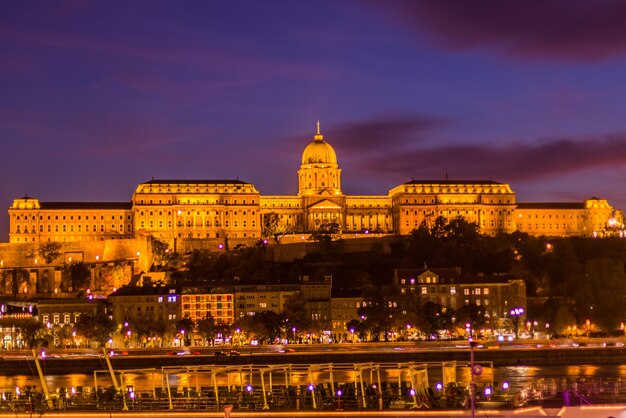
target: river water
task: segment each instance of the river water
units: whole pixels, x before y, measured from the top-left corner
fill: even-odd
[[[504,381],[510,382],[510,392],[517,392],[532,385],[557,385],[575,382],[597,381],[611,381],[621,385],[622,379],[626,383],[626,365],[529,366],[489,367],[486,363],[481,375],[475,378],[479,387],[492,384],[497,387]],[[187,372],[179,369],[169,371],[166,375],[159,370],[148,371],[124,372],[122,386],[132,386],[136,390],[151,390],[155,387],[166,387],[167,383],[172,389],[187,387],[212,387],[214,375],[216,383],[221,386],[261,385],[261,373],[257,370],[251,372],[245,368],[240,370],[232,369],[222,369],[214,374],[209,371]],[[55,392],[60,388],[80,388],[106,387],[113,384],[109,373],[103,371],[92,375],[83,374],[51,375],[45,376],[45,384],[50,392]],[[0,392],[14,392],[16,387],[32,386],[41,390],[41,382],[34,367],[25,374],[13,376],[0,376]],[[290,384],[307,384],[311,382],[329,382],[330,374],[327,367],[321,366],[320,370],[309,371],[304,367],[291,369]],[[411,373],[408,368],[395,368],[388,365],[380,368],[380,382],[411,382]],[[418,375],[427,379],[430,386],[434,387],[436,383],[442,381],[444,372],[441,364],[430,364],[426,366],[419,366],[413,369]],[[332,379],[336,382],[356,382],[359,378],[352,365],[338,366],[333,368]],[[274,366],[272,373],[267,370],[263,373],[264,384],[268,385],[270,381],[275,385],[284,384],[286,378],[285,371],[289,366]],[[468,385],[470,377],[469,368],[463,363],[447,369],[454,369],[455,379],[459,385]],[[365,384],[378,382],[376,369],[367,368],[360,374]]]

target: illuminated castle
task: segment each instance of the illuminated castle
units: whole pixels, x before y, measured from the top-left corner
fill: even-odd
[[[605,230],[609,221],[621,223],[613,217],[613,209],[606,200],[596,198],[574,203],[517,203],[515,194],[509,185],[492,181],[417,180],[402,184],[379,196],[347,196],[341,190],[341,172],[335,151],[320,132],[318,121],[317,133],[304,150],[298,175],[298,193],[294,196],[264,196],[250,183],[237,180],[153,180],[138,185],[130,202],[85,203],[81,202],[43,202],[28,196],[14,200],[9,210],[11,243],[37,243],[51,241],[65,242],[87,240],[130,239],[147,235],[166,240],[178,239],[257,240],[263,237],[266,225],[272,224],[290,232],[305,234],[315,230],[325,223],[336,222],[344,234],[374,233],[391,234],[408,234],[423,222],[431,222],[440,215],[449,219],[461,216],[477,224],[482,233],[512,232],[517,230],[536,235],[560,236],[591,235]]]

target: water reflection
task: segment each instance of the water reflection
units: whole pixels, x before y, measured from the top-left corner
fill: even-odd
[[[578,375],[582,377],[590,377],[595,376],[598,370],[598,366],[588,365],[573,365],[568,367],[568,372],[575,375]]]
[[[570,381],[587,378],[626,378],[626,365],[579,365],[575,366],[516,366],[491,368],[485,367],[482,375],[475,378],[478,387],[490,384],[500,384],[505,381],[509,381],[511,391],[520,390],[532,383]],[[262,381],[258,372],[250,373],[247,369],[236,371],[216,373],[214,377],[210,372],[197,373],[193,371],[176,370],[169,373],[166,378],[159,370],[136,373],[123,373],[123,382],[121,372],[117,377],[122,386],[132,386],[137,390],[151,390],[155,387],[165,387],[169,381],[169,387],[197,387],[219,385],[240,387],[247,384],[260,385]],[[113,384],[109,374],[98,372],[97,376],[85,374],[51,375],[45,376],[46,385],[52,393],[59,388],[84,387],[106,387]],[[304,370],[281,371],[275,370],[271,374],[272,385],[284,384],[287,377],[292,384],[303,385],[315,381],[328,381],[330,377],[329,371],[308,372]],[[14,376],[0,376],[0,392],[15,392],[15,387],[34,386],[39,389],[41,384],[35,370],[31,374]],[[392,368],[379,371],[382,382],[410,382],[411,378],[410,373],[405,369]],[[352,369],[333,369],[333,378],[335,382],[359,382],[359,373]],[[427,379],[431,387],[443,380],[443,372],[440,366],[427,368]],[[462,385],[467,385],[470,380],[469,368],[459,364],[456,370],[456,380]],[[377,370],[365,370],[362,374],[364,384],[375,384],[378,380]],[[270,372],[264,372],[264,379],[266,386],[270,381]]]

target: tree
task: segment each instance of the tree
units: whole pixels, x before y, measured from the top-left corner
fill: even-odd
[[[254,322],[254,316],[246,315],[236,319],[231,327],[239,331],[236,334],[237,343],[242,344],[248,340],[248,336],[254,334],[255,327]]]
[[[311,331],[311,320],[306,314],[306,305],[307,301],[302,292],[296,292],[289,297],[285,303],[285,309],[283,314],[287,321],[286,325],[291,329],[294,327],[299,331]]]
[[[160,265],[168,253],[169,253],[168,244],[153,237],[152,236],[151,242],[152,250],[152,254],[153,260],[155,265]]]
[[[182,319],[177,322],[177,330],[181,334],[181,343],[186,346],[191,345],[191,335],[195,329],[195,323],[189,318],[187,317]]]
[[[394,285],[385,285],[379,289],[374,286],[367,287],[363,292],[363,305],[358,310],[358,314],[363,318],[362,323],[366,330],[372,335],[374,340],[378,341],[382,335],[383,339],[387,341],[387,332],[393,330],[394,326],[400,323],[404,323],[402,326],[406,325],[406,318],[402,318],[401,314],[403,310],[400,302],[401,296],[399,288]]]
[[[442,330],[450,330],[453,326],[453,310],[442,306],[433,302],[426,302],[422,307],[422,313],[423,315],[430,325],[429,333],[434,334]]]
[[[616,329],[625,316],[624,301],[626,294],[626,277],[623,264],[619,261],[606,258],[589,260],[585,265],[584,274],[579,275],[578,282],[574,296],[576,301],[577,318],[579,323],[584,323],[587,319],[610,332]]]
[[[255,314],[252,318],[254,326],[254,331],[259,339],[262,340],[271,342],[280,337],[286,333],[285,324],[283,316],[272,311],[263,311]]]
[[[166,322],[160,317],[155,321],[152,316],[145,316],[137,319],[133,324],[132,330],[137,338],[137,340],[145,346],[147,344],[153,345],[158,337],[162,341],[166,332]]]
[[[43,347],[47,347],[52,339],[52,333],[50,329],[48,329],[46,325],[36,321],[28,321],[21,326],[22,331],[27,345],[32,348]]]
[[[291,227],[280,220],[280,215],[274,212],[270,212],[263,217],[263,237],[272,237],[274,241],[278,246],[282,237],[283,236],[294,231]]]
[[[464,327],[468,322],[471,326],[472,330],[476,331],[484,327],[486,323],[485,312],[484,307],[476,305],[475,303],[470,303],[463,306],[456,311],[456,321],[460,327]]]
[[[104,347],[106,343],[119,329],[118,324],[108,316],[103,314],[98,315],[84,314],[79,316],[79,318],[75,325],[76,333],[88,341],[88,345],[94,340],[100,347]]]
[[[197,321],[196,325],[197,331],[202,337],[204,341],[210,342],[210,345],[213,346],[215,339],[220,327],[216,323],[215,318],[208,312],[205,317]]]
[[[83,262],[79,261],[80,262],[71,262],[64,265],[62,272],[62,282],[65,291],[76,291],[83,290],[89,287],[91,279],[91,271],[87,265]]]
[[[333,241],[341,237],[341,228],[337,222],[324,222],[310,235],[309,239],[323,244],[329,244]]]
[[[50,264],[52,262],[61,255],[60,248],[61,250],[61,244],[57,242],[51,241],[52,242],[47,242],[40,245],[38,251],[39,256],[43,258],[46,264]]]
[[[10,281],[11,292],[14,299],[17,298],[18,293],[20,292],[20,288],[22,284],[26,284],[28,286],[30,283],[30,274],[27,269],[19,268],[15,268],[11,270]]]

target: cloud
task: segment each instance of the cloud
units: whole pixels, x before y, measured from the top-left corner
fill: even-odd
[[[397,18],[409,25],[418,32],[434,36],[446,49],[455,50],[488,47],[517,58],[544,58],[567,61],[595,61],[622,55],[626,52],[626,2],[607,0],[590,1],[586,0],[544,0],[530,4],[522,1],[483,0],[465,1],[424,0],[400,0],[384,3]]]
[[[428,129],[439,126],[447,122],[443,119],[422,115],[407,115],[403,116],[383,116],[365,121],[349,122],[332,128],[332,144],[340,153],[359,154],[372,152],[381,148],[392,149],[411,143],[419,142],[425,139],[424,135]]]
[[[443,145],[438,147],[420,148],[390,152],[358,162],[360,169],[387,174],[392,172],[403,178],[409,175],[416,179],[421,178],[430,179],[442,177],[445,170],[450,173],[450,179],[470,179],[483,180],[491,178],[497,181],[510,182],[529,182],[544,179],[558,177],[591,169],[606,169],[626,166],[626,133],[599,137],[590,137],[578,140],[570,139],[556,139],[530,144],[514,143],[506,146],[474,145]]]

